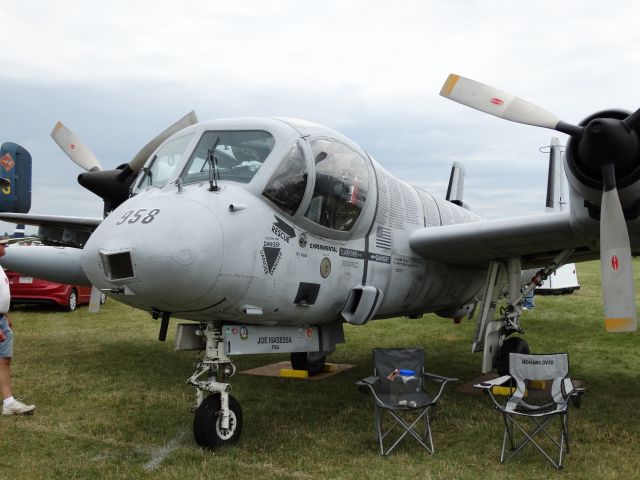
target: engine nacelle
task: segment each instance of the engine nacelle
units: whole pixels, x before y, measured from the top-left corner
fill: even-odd
[[[603,142],[594,142],[591,136],[584,136],[579,139],[571,137],[567,145],[565,159],[565,170],[570,187],[573,191],[572,202],[582,199],[581,205],[573,205],[574,209],[586,208],[593,221],[599,219],[603,186],[602,165],[596,159],[609,158],[615,161],[616,182],[621,203],[627,220],[632,220],[640,216],[640,132],[636,129],[629,132],[625,132],[621,135],[607,135]],[[579,124],[591,129],[598,128],[606,129],[608,120],[619,121],[628,117],[629,112],[624,110],[607,110],[590,115]],[[590,125],[591,120],[599,119],[598,125]]]

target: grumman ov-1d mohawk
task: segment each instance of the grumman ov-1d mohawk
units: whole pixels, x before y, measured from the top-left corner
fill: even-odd
[[[63,125],[58,123],[51,136],[76,163],[89,171],[78,176],[81,184],[104,199],[105,219],[93,219],[15,214],[0,214],[2,220],[41,226],[38,233],[48,246],[9,249],[2,263],[13,270],[59,282],[93,285],[95,291],[161,318],[160,338],[164,340],[170,316],[194,322],[177,325],[177,349],[204,349],[204,357],[188,381],[197,391],[193,434],[198,444],[207,447],[237,442],[242,430],[242,409],[230,393],[229,378],[237,371],[230,357],[241,353],[290,352],[293,367],[319,372],[328,353],[344,340],[343,323],[362,325],[370,320],[401,316],[417,317],[428,311],[459,320],[478,306],[473,351],[483,351],[483,373],[504,365],[510,351],[526,350],[520,323],[522,297],[562,263],[601,258],[606,329],[610,331],[632,331],[637,329],[631,256],[640,247],[640,154],[639,149],[640,111],[605,110],[573,126],[514,96],[452,74],[440,94],[469,106],[512,121],[554,129],[569,135],[565,165],[570,187],[570,210],[524,217],[486,221],[469,210],[460,198],[461,183],[452,182],[447,199],[439,199],[392,176],[358,145],[333,130],[312,123],[284,118],[217,120],[199,123],[191,113],[149,143],[129,164],[103,171],[94,155]],[[506,286],[506,306],[495,316],[496,301]],[[523,269],[535,269],[535,274],[523,283]],[[461,177],[456,167],[451,178]]]

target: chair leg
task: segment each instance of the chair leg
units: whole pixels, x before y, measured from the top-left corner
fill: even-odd
[[[528,444],[532,444],[544,457],[558,469],[562,469],[562,464],[564,449],[566,442],[564,419],[560,414],[561,430],[559,442],[548,433],[545,428],[553,419],[554,415],[546,417],[540,421],[535,418],[529,418],[537,427],[529,433],[517,422],[513,418],[505,416],[505,431],[503,439],[503,444],[501,456],[501,463],[505,463],[512,458]],[[545,434],[559,450],[559,457],[557,463],[533,438],[541,432]],[[509,424],[513,429],[514,425],[525,437],[516,445],[512,444],[512,451],[506,459],[505,456],[505,450],[507,437],[513,442],[513,431],[509,431]]]
[[[402,415],[397,413],[392,410],[387,410],[387,412],[395,421],[385,432],[383,426],[384,410],[376,406],[375,411],[376,432],[381,456],[386,456],[402,441],[408,433],[424,448],[431,454],[435,453],[428,415],[428,408],[421,413],[410,423],[402,417]],[[390,446],[385,451],[384,440],[394,429],[397,425],[400,425],[405,429]],[[424,436],[420,436],[420,430],[415,431],[415,427],[420,425],[420,421],[424,421]]]
[[[507,439],[509,440],[510,449],[514,451],[515,445],[513,433],[513,420],[509,416],[504,413],[502,413],[504,425],[504,430],[502,447],[500,459],[500,463],[505,463],[505,454]]]
[[[426,409],[424,413],[426,427],[427,433],[424,438],[428,438],[430,449],[430,453],[433,454],[435,453],[435,450],[433,442],[432,434],[430,426],[429,409]]]
[[[382,428],[382,412],[380,408],[376,405],[374,408],[374,414],[376,434],[376,438],[378,441],[380,451],[380,455],[384,455],[383,441]]]
[[[562,423],[565,437],[566,451],[568,454],[569,452],[569,442],[570,438],[569,433],[569,410],[567,409],[564,414],[560,417],[564,420],[563,421]]]

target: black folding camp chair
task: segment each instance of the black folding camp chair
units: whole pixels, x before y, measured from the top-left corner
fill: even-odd
[[[569,366],[567,353],[549,354],[527,354],[509,353],[509,374],[474,386],[487,392],[502,415],[504,423],[503,441],[500,462],[504,463],[512,458],[528,444],[532,445],[558,469],[562,468],[564,452],[569,452],[569,424],[568,409],[570,401],[576,406],[580,406],[580,397],[587,389],[576,387],[568,376]],[[498,400],[496,386],[504,389],[507,384],[507,394],[502,401]],[[551,448],[559,450],[557,462],[548,452]],[[559,419],[559,427],[553,428],[553,418]],[[531,388],[534,381],[539,383],[538,389]],[[507,456],[506,451],[508,441],[511,451]],[[527,430],[527,422],[532,429]]]
[[[434,449],[429,418],[429,411],[438,401],[447,382],[458,380],[424,372],[424,348],[415,348],[378,348],[373,350],[373,359],[374,375],[357,382],[362,392],[373,394],[375,429],[381,455],[388,455],[400,442],[408,434],[430,453],[434,454]],[[427,381],[439,382],[440,386],[435,397],[429,394],[425,388]],[[397,425],[402,429],[393,443],[385,448],[385,440]],[[385,411],[392,422],[388,427],[383,427]]]

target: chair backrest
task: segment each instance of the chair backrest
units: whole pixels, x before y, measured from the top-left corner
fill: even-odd
[[[380,378],[376,389],[383,393],[389,393],[391,388],[392,381],[388,380],[387,376],[395,370],[414,370],[419,378],[424,369],[424,349],[421,347],[413,347],[411,348],[377,348],[373,350],[373,360],[374,374]]]
[[[566,353],[547,354],[529,354],[509,353],[509,370],[517,385],[517,390],[508,401],[507,406],[508,409],[515,409],[518,405],[522,403],[528,406],[532,405],[533,401],[522,402],[528,381],[532,380],[553,381],[549,392],[551,396],[540,395],[542,403],[551,401],[554,403],[559,404],[563,402],[565,398],[563,394],[562,387],[563,380],[568,376],[569,369],[568,356]]]

